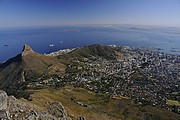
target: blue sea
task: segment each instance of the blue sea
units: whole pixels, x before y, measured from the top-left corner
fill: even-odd
[[[142,30],[117,27],[107,26],[60,26],[58,27],[49,27],[19,28],[15,28],[9,29],[11,28],[0,29],[0,61],[5,61],[10,58],[15,56],[21,52],[24,44],[28,44],[36,51],[43,54],[48,53],[62,49],[79,47],[92,44],[110,44],[130,46],[141,46],[150,47],[161,48],[163,52],[175,54],[180,54],[179,50],[180,50],[180,33],[169,33],[161,31],[146,30]],[[79,30],[79,32],[65,32],[65,30]],[[178,51],[176,52],[172,52],[172,48]]]

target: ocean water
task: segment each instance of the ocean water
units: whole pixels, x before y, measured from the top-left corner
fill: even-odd
[[[167,33],[159,31],[153,32],[154,31],[149,31],[124,28],[120,28],[97,26],[63,26],[59,27],[50,27],[28,28],[22,28],[4,29],[0,29],[0,61],[4,61],[10,58],[15,56],[21,52],[24,44],[28,44],[36,51],[43,54],[44,53],[48,53],[62,49],[79,47],[92,44],[110,44],[130,46],[140,46],[160,48],[163,49],[162,51],[167,53],[178,54],[180,55],[180,34]],[[65,32],[65,30],[79,30],[79,32]],[[172,52],[172,48],[177,51],[178,52]],[[48,46],[50,45],[54,44],[53,45],[55,46]]]

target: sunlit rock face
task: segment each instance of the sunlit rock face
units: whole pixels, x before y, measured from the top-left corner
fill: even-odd
[[[6,92],[0,90],[0,120],[9,120],[9,118],[7,110],[7,101],[8,97],[6,93]]]
[[[25,44],[22,51],[22,56],[25,56],[30,54],[35,53],[30,46]]]
[[[7,95],[4,91],[0,91],[0,110],[6,110],[7,108]]]
[[[67,112],[64,107],[60,102],[48,102],[47,105],[47,110],[41,111],[38,110],[41,108],[37,107],[33,107],[36,105],[29,103],[25,102],[21,102],[23,101],[17,99],[13,96],[7,96],[7,93],[1,90],[0,91],[0,120],[71,120],[71,119],[67,114]]]

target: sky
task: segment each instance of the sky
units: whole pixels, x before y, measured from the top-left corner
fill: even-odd
[[[175,26],[180,26],[180,0],[0,0],[0,27],[10,27],[33,26],[46,26],[67,25],[88,24],[125,24],[148,25],[152,25]]]

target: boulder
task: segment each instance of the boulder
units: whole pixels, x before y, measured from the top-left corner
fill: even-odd
[[[66,110],[65,110],[63,105],[59,102],[50,102],[49,104],[48,111],[51,115],[55,117],[61,119],[59,118],[66,119],[67,119],[67,114]]]

